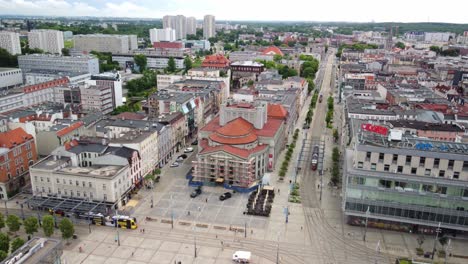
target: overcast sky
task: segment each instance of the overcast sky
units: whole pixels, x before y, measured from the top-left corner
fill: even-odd
[[[215,15],[217,20],[251,20],[308,21],[389,22],[435,22],[468,23],[468,0],[449,1],[421,0],[301,0],[181,0],[127,0],[123,1],[111,0],[0,0],[0,14],[19,15],[87,16],[160,18],[167,14],[172,15],[181,14],[187,16],[193,16],[200,20],[206,14]]]

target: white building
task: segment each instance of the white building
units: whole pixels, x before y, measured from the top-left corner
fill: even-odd
[[[7,50],[10,54],[14,55],[21,54],[21,48],[20,44],[19,33],[12,32],[6,31],[0,31],[0,48]]]
[[[23,78],[21,69],[13,68],[0,68],[0,91],[6,89],[8,89],[14,87],[23,83]]]
[[[127,53],[138,48],[136,35],[115,35],[93,34],[88,35],[76,35],[73,37],[74,43],[74,49],[83,52],[87,52],[96,51],[100,52],[123,53]]]
[[[211,15],[206,15],[204,16],[203,31],[203,35],[204,39],[208,39],[215,36],[216,35],[215,28],[215,16]]]
[[[91,76],[91,80],[86,80],[84,85],[80,86],[81,100],[81,104],[84,111],[91,113],[95,111],[100,111],[104,114],[108,114],[117,107],[123,105],[122,94],[122,81],[119,73],[110,72]]]
[[[165,29],[170,28],[175,30],[176,38],[177,39],[186,39],[187,31],[187,21],[185,16],[181,15],[173,16],[169,16],[167,15],[163,17],[163,28]]]
[[[92,56],[62,56],[43,54],[32,54],[26,55],[18,56],[18,64],[20,69],[24,72],[43,70],[65,72],[76,72],[96,74],[99,73],[99,63],[98,59]]]
[[[450,32],[425,32],[424,37],[424,41],[429,42],[447,42],[451,39],[455,39],[455,34]]]
[[[167,41],[171,42],[176,40],[176,34],[174,29],[170,28],[158,29],[154,28],[149,30],[150,35],[150,39],[151,43],[163,41]]]
[[[165,56],[158,56],[148,55],[147,58],[147,66],[148,68],[159,69],[163,69],[167,67],[168,65],[169,57]],[[114,55],[116,56],[112,56],[112,60],[118,62],[120,67],[124,69],[126,68],[128,63],[134,63],[134,56],[132,55]],[[184,62],[184,57],[173,57],[175,61],[177,70],[178,69],[183,69],[184,67],[183,60]]]
[[[64,47],[64,41],[63,32],[56,30],[44,30],[33,30],[28,33],[28,42],[31,49],[37,48],[49,53],[56,54],[61,54],[62,50]]]
[[[197,22],[195,17],[188,17],[187,20],[187,34],[190,35],[196,35],[196,32]]]

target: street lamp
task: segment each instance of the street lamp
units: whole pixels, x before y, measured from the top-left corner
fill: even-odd
[[[434,255],[436,250],[436,245],[438,238],[439,234],[441,231],[441,221],[440,223],[439,221],[438,226],[436,230],[436,235],[433,246],[432,257],[431,255],[432,260],[434,259]]]
[[[366,240],[366,236],[368,224],[368,218],[370,214],[370,208],[369,205],[366,211],[365,229],[364,235],[363,238],[364,243]]]
[[[4,201],[5,206],[6,216],[8,216],[8,209],[7,204],[7,200]]]

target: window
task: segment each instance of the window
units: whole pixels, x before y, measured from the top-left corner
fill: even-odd
[[[81,193],[80,195],[80,191],[77,191],[77,197],[80,197]]]
[[[371,152],[367,152],[366,155],[366,161],[370,161],[371,156]]]
[[[459,179],[459,174],[461,173],[457,172],[454,172],[453,177],[455,179]]]
[[[92,183],[90,182],[88,182],[90,188],[92,188]]]
[[[411,162],[412,156],[407,155],[406,158],[406,165],[409,165]]]
[[[48,183],[50,182],[50,178],[48,177],[46,178]]]
[[[464,189],[462,195],[462,197],[466,197],[464,198],[468,197],[468,189]]]
[[[40,177],[40,181],[43,182],[43,177]]]
[[[397,154],[393,154],[392,163],[396,164],[398,159],[398,155]]]
[[[427,176],[431,176],[431,169],[425,169],[425,174],[423,175]]]
[[[387,180],[379,180],[379,187],[384,188],[391,188],[391,186],[392,182]]]
[[[83,180],[82,182],[82,186],[85,187],[86,185],[86,184]]]
[[[434,188],[434,186],[432,185],[427,185],[423,184],[422,186],[422,190],[425,192],[433,192]]]
[[[444,194],[447,194],[447,187],[443,186],[437,186],[436,194],[437,193],[446,195]]]
[[[103,184],[102,186],[103,190],[106,190],[106,184]]]
[[[440,170],[439,173],[439,177],[445,177],[445,171],[444,170]]]
[[[376,163],[372,163],[371,166],[371,170],[374,170],[375,172],[376,168]]]
[[[61,194],[61,190],[59,189],[57,189],[57,192],[60,196]]]
[[[448,163],[448,168],[449,170],[453,170],[454,162],[454,160],[449,160]]]
[[[90,192],[90,199],[93,199],[93,194],[94,193]]]
[[[74,193],[72,189],[70,192],[70,196],[73,197]]]
[[[386,164],[384,166],[384,171],[388,172],[390,168],[390,165]]]
[[[77,179],[76,183],[76,186],[79,186],[79,181]]]
[[[464,161],[463,164],[463,171],[468,171],[468,161]]]
[[[419,166],[424,167],[425,165],[426,158],[424,157],[420,157],[420,159]]]
[[[411,168],[411,174],[416,174],[417,172],[417,168]]]
[[[71,185],[73,184],[71,178],[69,181],[70,186]]]
[[[358,166],[356,166],[360,169],[364,168],[363,167],[363,162],[358,162]]]
[[[64,178],[63,180],[63,184],[66,184],[66,180]]]
[[[432,167],[437,168],[438,168],[440,163],[440,159],[439,158],[435,158],[434,161],[434,166]]]
[[[397,168],[397,172],[400,173],[404,172],[403,171],[403,166],[398,166]]]
[[[384,158],[384,153],[379,153],[379,162],[383,162]]]
[[[103,194],[103,200],[106,201],[107,201],[107,194]]]

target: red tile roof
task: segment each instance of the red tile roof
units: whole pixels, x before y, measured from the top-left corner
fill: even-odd
[[[180,42],[154,42],[153,45],[154,48],[165,49],[179,49],[183,48],[183,44]]]
[[[252,149],[242,149],[235,147],[227,145],[224,145],[212,147],[208,146],[208,144],[206,140],[202,140],[200,145],[204,148],[203,149],[199,154],[206,154],[208,153],[221,151],[241,158],[246,159],[251,155],[258,152],[263,151],[266,147],[267,149],[267,145],[259,145],[256,147]]]
[[[269,47],[262,52],[265,55],[277,55],[284,56],[283,52],[277,47],[275,46],[271,46]]]
[[[265,125],[264,125],[262,129],[255,129],[254,127],[254,131],[257,136],[266,137],[274,137],[278,130],[284,122],[283,120],[279,119],[269,118]],[[201,131],[208,132],[213,132],[217,131],[217,130],[222,127],[219,125],[219,116],[212,120],[206,125],[201,129]]]
[[[278,104],[268,104],[267,113],[268,117],[279,119],[286,119],[288,113],[287,111],[282,105]]]
[[[229,136],[233,137],[244,136],[250,134],[251,134],[254,129],[253,125],[242,117],[239,117],[227,123],[225,126],[221,127],[214,132],[216,133],[225,136]]]
[[[74,123],[68,127],[62,129],[56,132],[57,136],[61,137],[68,134],[84,125],[82,121],[80,121],[75,123]]]
[[[67,77],[63,77],[63,78],[44,82],[32,85],[24,86],[23,89],[24,93],[30,93],[36,91],[45,89],[62,85],[67,84],[69,81]]]
[[[67,142],[64,144],[65,150],[67,150],[67,151],[74,147],[75,146],[79,145],[79,142],[75,139],[71,140],[73,141]]]
[[[34,138],[33,137],[33,136],[27,133],[22,129],[24,128],[17,128],[6,132],[0,133],[0,147],[9,148],[9,149],[17,145],[23,144],[24,143]]]
[[[131,112],[124,112],[115,116],[114,118],[118,119],[122,119],[122,118],[130,120],[141,120],[145,118],[145,115]]]
[[[212,55],[206,56],[203,62],[202,63],[202,67],[217,68],[226,68],[230,66],[230,62],[227,58],[220,54],[215,54],[217,55]]]

